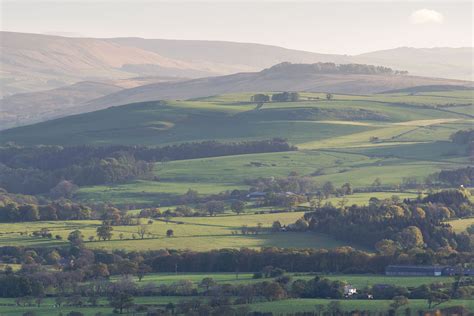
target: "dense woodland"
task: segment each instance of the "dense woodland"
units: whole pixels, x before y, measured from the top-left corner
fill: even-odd
[[[429,195],[423,199],[398,201],[390,200],[380,200],[373,198],[368,206],[359,206],[355,205],[347,207],[343,206],[337,208],[331,205],[316,207],[316,211],[305,214],[305,218],[308,222],[308,229],[327,233],[343,240],[352,241],[372,247],[376,247],[380,251],[384,253],[393,253],[401,250],[408,251],[415,249],[428,248],[437,251],[450,251],[473,252],[469,234],[455,234],[449,225],[442,222],[452,218],[471,217],[474,213],[474,205],[470,202],[468,190],[447,190]]]

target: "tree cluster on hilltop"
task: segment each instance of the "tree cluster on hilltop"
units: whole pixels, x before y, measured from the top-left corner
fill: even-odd
[[[280,71],[303,74],[307,73],[330,74],[363,74],[368,75],[391,74],[396,74],[405,75],[409,73],[406,71],[402,71],[394,70],[388,67],[363,64],[337,64],[329,62],[324,63],[322,62],[311,64],[295,64],[288,62],[284,62],[264,70],[263,73],[270,73]]]

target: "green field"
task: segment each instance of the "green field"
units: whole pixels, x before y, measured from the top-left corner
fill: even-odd
[[[367,286],[372,286],[378,284],[387,284],[408,287],[416,287],[425,284],[441,283],[445,284],[449,284],[453,282],[453,277],[397,277],[373,274],[361,275],[325,275],[310,273],[289,273],[286,275],[291,276],[292,280],[302,279],[307,280],[313,279],[317,276],[323,277],[332,280],[339,280],[358,288],[363,288]],[[234,273],[180,273],[176,274],[172,273],[153,273],[145,276],[141,284],[151,283],[158,284],[170,284],[174,282],[185,280],[192,281],[196,286],[204,278],[209,277],[219,284],[243,284],[261,282],[269,279],[253,279],[253,273],[240,273],[237,275]],[[116,277],[111,279],[116,281],[120,277]],[[138,278],[134,277],[133,280],[138,282]]]
[[[394,136],[424,127],[441,125],[450,123],[465,124],[472,123],[472,112],[474,108],[468,91],[464,90],[437,93],[424,93],[420,95],[404,94],[383,94],[366,96],[348,95],[335,95],[333,100],[304,100],[308,97],[325,97],[321,94],[312,94],[304,93],[301,101],[295,102],[267,103],[260,110],[255,110],[255,104],[248,102],[250,93],[235,94],[184,101],[167,101],[138,103],[59,119],[33,125],[7,130],[0,133],[2,142],[14,141],[19,144],[105,144],[109,143],[158,145],[179,142],[213,139],[222,140],[261,139],[275,137],[284,137],[296,144],[312,144],[320,148],[323,144],[330,146],[333,138],[336,145],[344,135],[357,142],[368,142],[368,138],[361,140],[364,135]],[[447,111],[445,107],[436,107],[448,104],[463,109],[459,111]]]
[[[457,233],[463,232],[466,231],[467,227],[474,225],[474,218],[467,218],[463,219],[456,219],[448,222],[453,228]]]
[[[96,307],[65,307],[57,308],[53,307],[54,301],[47,298],[41,307],[34,306],[32,307],[14,306],[14,300],[2,300],[2,304],[12,304],[6,306],[4,305],[0,306],[0,316],[20,316],[29,311],[34,311],[36,315],[43,316],[57,315],[61,312],[64,315],[71,311],[79,311],[87,316],[93,316],[100,312],[104,315],[117,315],[112,313],[112,308],[104,306]],[[326,305],[333,300],[317,299],[289,299],[280,301],[253,303],[248,305],[252,311],[268,312],[272,312],[276,315],[284,315],[288,313],[316,311],[316,305]],[[383,311],[387,311],[392,301],[388,300],[340,300],[342,307],[344,311],[363,310],[367,310],[375,312]],[[178,303],[183,297],[137,297],[134,303],[155,306],[163,308],[168,302]],[[472,312],[474,309],[474,300],[453,300],[442,304],[437,308],[442,308],[452,306],[463,306]],[[408,306],[414,313],[418,310],[426,310],[428,306],[427,300],[409,300]],[[106,305],[105,301],[99,303]]]
[[[284,315],[287,313],[291,313],[309,311],[315,311],[315,306],[320,304],[327,305],[330,300],[318,299],[291,299],[282,301],[255,303],[257,304],[252,304],[252,309],[264,312],[273,312],[277,315]],[[342,307],[345,311],[362,310],[369,310],[375,312],[380,312],[389,310],[392,301],[388,300],[346,300],[341,301]],[[470,310],[474,310],[474,301],[470,300],[454,300],[438,306],[441,308],[452,306],[463,306]],[[424,300],[410,300],[410,303],[404,308],[409,307],[412,311],[423,310],[427,309],[428,303]]]
[[[333,248],[348,245],[326,235],[310,232],[299,233],[295,232],[277,233],[271,233],[269,229],[274,221],[278,220],[283,224],[291,224],[303,216],[304,212],[293,212],[289,213],[265,214],[226,215],[210,217],[196,217],[174,218],[174,221],[168,223],[156,220],[147,226],[150,235],[144,239],[140,239],[137,232],[138,226],[115,226],[112,241],[88,241],[88,236],[96,236],[96,228],[102,223],[97,220],[36,222],[28,223],[0,224],[0,246],[10,245],[39,246],[58,246],[66,244],[68,234],[73,230],[79,229],[83,234],[86,241],[85,246],[93,248],[135,250],[180,249],[190,249],[196,251],[225,248],[240,248],[244,247],[253,248],[267,247],[300,248]],[[34,231],[40,230],[42,228],[48,228],[52,234],[61,236],[64,240],[58,240],[28,236]],[[239,233],[241,226],[256,227],[261,222],[262,230],[258,235],[243,235]],[[173,229],[174,237],[166,237],[167,229]],[[122,233],[124,239],[119,239]]]
[[[299,147],[299,151],[228,156],[156,163],[154,172],[159,181],[137,180],[122,184],[81,187],[74,198],[79,201],[90,203],[110,203],[139,207],[149,205],[165,207],[176,203],[176,198],[190,189],[196,190],[202,195],[249,188],[247,180],[259,177],[285,177],[293,172],[309,177],[318,185],[331,180],[337,187],[349,181],[353,187],[369,189],[377,177],[384,186],[395,187],[409,177],[422,182],[427,176],[440,170],[464,167],[469,163],[465,147],[450,143],[449,136],[456,131],[472,127],[474,107],[472,103],[472,91],[451,91],[365,95],[335,95],[333,100],[327,101],[322,93],[302,93],[302,101],[296,102],[266,103],[259,111],[248,101],[252,93],[221,95],[193,100],[149,102],[121,106],[0,132],[1,142],[13,141],[19,144],[128,144],[161,145],[210,139],[224,141],[250,140],[283,137]],[[132,239],[138,228],[127,226],[115,227],[113,240],[106,242],[86,242],[89,247],[111,249],[139,249],[184,248],[203,250],[227,247],[233,248],[274,246],[285,247],[337,247],[343,244],[324,235],[292,233],[283,234],[235,235],[243,224],[251,226],[261,222],[267,229],[275,219],[289,224],[299,218],[302,213],[287,214],[227,216],[179,219],[183,224],[155,222],[150,226],[151,237],[144,240]],[[33,238],[19,233],[25,231],[26,224],[0,226],[0,244],[60,246],[66,241]],[[73,229],[80,229],[88,237],[94,234],[99,221],[28,223],[29,232],[43,225],[64,238]],[[389,192],[361,193],[348,197],[348,203],[367,204],[370,197],[389,198],[395,194],[403,198],[417,196],[415,190],[407,192]],[[466,219],[463,224],[453,222],[456,230],[463,231],[467,225]],[[171,227],[175,232],[175,238],[166,238],[165,233]],[[341,199],[331,198],[331,202],[336,203]],[[255,210],[249,208],[247,215]],[[121,233],[124,240],[118,239]]]
[[[260,177],[284,177],[294,171],[301,175],[312,177],[318,183],[331,181],[338,185],[348,182],[357,187],[369,187],[377,177],[386,185],[398,185],[406,178],[415,178],[419,181],[437,171],[462,167],[469,163],[463,146],[452,144],[448,137],[457,130],[471,128],[474,122],[474,109],[471,90],[365,95],[335,95],[333,101],[327,101],[322,93],[302,93],[302,100],[298,102],[267,103],[259,111],[248,101],[252,93],[222,95],[185,101],[151,102],[122,106],[0,132],[2,142],[13,141],[20,144],[130,144],[161,145],[193,141],[210,140],[231,141],[265,139],[276,137],[286,138],[299,147],[299,152],[253,154],[156,163],[155,174],[160,181],[135,181],[119,185],[82,187],[75,198],[87,202],[108,202],[131,205],[168,204],[191,188],[204,195],[228,190],[248,188],[244,180]],[[370,140],[377,136],[377,141]]]

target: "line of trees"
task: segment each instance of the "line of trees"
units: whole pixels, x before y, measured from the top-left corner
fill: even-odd
[[[259,93],[251,96],[250,101],[253,102],[257,103],[261,105],[264,103],[268,102],[271,100],[273,102],[295,102],[299,101],[300,97],[299,93],[295,92],[283,92],[279,93],[275,93],[270,96],[271,95],[263,94]]]
[[[92,210],[87,206],[80,204],[68,202],[56,202],[44,205],[30,204],[19,204],[12,201],[6,203],[0,202],[0,222],[21,222],[46,220],[50,221],[59,220],[81,220],[90,219],[92,216]]]

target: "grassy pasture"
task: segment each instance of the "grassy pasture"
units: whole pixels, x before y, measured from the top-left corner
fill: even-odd
[[[265,104],[259,111],[249,100],[252,93],[230,94],[185,101],[147,102],[117,107],[0,132],[2,140],[20,143],[73,144],[135,144],[156,145],[213,139],[224,141],[250,140],[283,137],[299,147],[300,152],[244,155],[168,162],[164,164],[156,164],[155,173],[161,181],[135,181],[121,185],[82,187],[75,198],[87,202],[110,202],[118,204],[169,204],[171,200],[191,188],[203,194],[208,194],[247,187],[244,181],[249,178],[274,176],[283,177],[294,171],[302,175],[311,176],[318,182],[333,181],[337,186],[349,181],[355,186],[370,186],[377,176],[386,185],[398,185],[405,177],[416,177],[419,181],[439,170],[456,168],[466,165],[465,148],[449,143],[449,136],[457,130],[472,127],[473,121],[472,90],[364,95],[334,95],[334,100],[326,101],[324,93],[303,93],[300,102],[274,102]],[[371,141],[371,137],[378,137],[378,142]]]
[[[267,103],[259,111],[254,110],[256,105],[249,102],[251,93],[235,94],[185,101],[169,101],[137,103],[69,117],[28,126],[2,131],[2,142],[13,141],[20,144],[105,144],[110,143],[159,145],[178,142],[212,139],[224,140],[258,139],[274,137],[284,137],[297,144],[306,143],[365,132],[398,122],[421,120],[449,119],[453,120],[472,119],[468,112],[474,108],[465,104],[473,103],[466,91],[450,91],[440,95],[430,94],[417,95],[403,94],[383,94],[367,96],[337,95],[330,101],[325,100],[323,94],[304,94],[300,102]],[[444,105],[448,103],[464,108],[459,112],[435,108],[434,105]],[[343,124],[331,124],[327,121],[360,121],[370,123],[365,125]],[[320,97],[320,100],[304,100],[305,97]],[[371,117],[377,117],[376,121],[370,122]],[[362,112],[369,115],[359,117]]]
[[[339,280],[352,285],[357,288],[363,288],[367,286],[372,286],[378,284],[388,284],[406,287],[416,287],[425,284],[441,283],[445,284],[449,284],[453,282],[453,277],[396,277],[372,274],[362,275],[358,274],[338,275],[322,275],[318,274],[318,276],[334,280]],[[188,280],[198,285],[203,278],[211,277],[217,284],[244,284],[257,282],[261,282],[269,279],[252,279],[253,273],[239,273],[238,276],[234,273],[180,273],[176,274],[170,273],[154,273],[145,276],[140,284],[152,283],[157,284],[170,284],[179,281]],[[293,281],[298,279],[307,280],[313,279],[316,275],[311,273],[290,273],[286,274],[291,277]],[[132,277],[134,281],[138,282],[138,278]],[[120,277],[115,277],[111,280],[118,280]]]
[[[331,300],[319,299],[291,299],[279,301],[257,303],[251,304],[252,310],[264,312],[273,312],[277,315],[284,315],[287,313],[291,313],[309,311],[315,311],[315,306],[321,304],[326,306]],[[392,301],[388,300],[341,300],[342,307],[344,311],[363,310],[368,310],[374,312],[380,312],[389,310]],[[474,300],[453,300],[442,304],[437,308],[442,308],[452,306],[464,306],[471,311],[474,310]],[[425,310],[428,308],[428,304],[426,300],[409,300],[409,304],[404,308],[409,307],[412,311]]]
[[[111,307],[107,307],[107,301],[100,301],[101,307],[67,307],[53,308],[54,301],[46,298],[41,307],[22,307],[14,306],[14,300],[8,299],[2,304],[9,304],[0,306],[0,316],[20,316],[24,313],[34,311],[36,315],[43,316],[55,315],[59,313],[66,314],[71,311],[79,311],[87,316],[93,316],[100,312],[103,315],[114,315]],[[253,303],[248,305],[252,311],[267,312],[272,312],[276,315],[284,315],[288,313],[314,311],[316,310],[316,305],[322,305],[326,306],[332,300],[320,299],[289,299],[280,301]],[[340,300],[341,304],[344,311],[363,310],[369,310],[373,312],[387,311],[392,301],[388,300]],[[170,302],[177,303],[181,300],[191,299],[194,297],[169,297],[139,297],[135,298],[135,303],[163,307]],[[437,308],[443,308],[451,306],[463,306],[472,312],[474,309],[474,300],[452,300],[442,304]],[[423,310],[428,308],[428,304],[426,300],[409,300],[408,306],[412,311]],[[126,313],[123,315],[132,315]]]
[[[452,226],[455,231],[455,232],[460,233],[466,231],[466,230],[469,226],[474,225],[474,218],[466,218],[464,219],[456,219],[446,222],[448,223]]]
[[[57,246],[66,245],[68,234],[73,230],[78,229],[83,233],[87,247],[107,249],[143,250],[172,249],[189,249],[197,251],[224,248],[239,248],[243,247],[254,248],[266,247],[307,248],[333,248],[347,245],[347,243],[340,242],[326,235],[309,232],[301,233],[270,233],[269,229],[274,221],[278,220],[283,224],[289,224],[294,222],[304,214],[304,212],[290,212],[292,213],[228,215],[210,217],[175,218],[179,222],[165,222],[156,220],[151,224],[147,225],[150,235],[143,239],[139,239],[136,226],[114,226],[112,241],[88,241],[89,236],[96,236],[96,228],[102,223],[96,220],[76,221],[58,221],[6,224],[0,224],[0,245]],[[64,240],[58,240],[30,237],[31,232],[39,230],[43,228],[48,228],[52,234],[61,236]],[[243,235],[235,233],[244,225],[255,228],[260,222],[262,226],[262,232],[256,235]],[[173,229],[174,237],[166,237],[167,229]],[[28,232],[29,234],[20,235],[20,232]],[[119,239],[121,234],[124,239]]]
[[[419,195],[414,192],[371,192],[367,193],[357,193],[343,197],[347,199],[347,205],[354,205],[352,204],[361,205],[368,205],[370,198],[374,197],[380,199],[380,200],[393,198],[392,197],[397,195],[400,199],[411,198],[415,198]],[[341,198],[335,197],[331,197],[324,202],[331,202],[334,206],[343,199]],[[306,203],[301,206],[309,206],[309,203]]]

